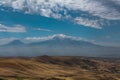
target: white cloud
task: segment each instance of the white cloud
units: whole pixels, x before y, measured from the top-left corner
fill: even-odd
[[[0,2],[1,4],[13,7],[15,9],[24,10],[22,11],[33,13],[38,13],[44,16],[48,17],[53,16],[51,17],[57,16],[57,17],[59,16],[60,17],[59,11],[63,11],[64,10],[63,6],[64,7],[70,10],[77,10],[86,11],[96,16],[97,16],[107,19],[120,20],[120,12],[115,9],[117,8],[112,7],[114,8],[109,8],[109,6],[107,5],[102,4],[104,3],[104,1],[94,0],[46,0],[48,1],[44,0],[0,0]],[[114,3],[119,2],[120,2],[119,0],[112,0]]]
[[[69,16],[70,18],[71,16],[73,20],[77,18],[77,17],[81,17],[80,15],[76,17],[75,17],[68,13],[70,12],[69,11],[73,10],[71,11],[75,14],[76,11],[80,11],[88,13],[87,15],[92,17],[96,17],[107,20],[120,20],[120,9],[119,9],[116,7],[112,7],[110,3],[109,5],[110,1],[112,1],[114,5],[115,4],[120,6],[120,1],[118,0],[0,0],[0,4],[2,4],[2,5],[11,7],[15,9],[24,11],[26,13],[39,14],[46,17],[51,17],[57,19],[65,18]],[[99,23],[97,23],[97,20],[84,19],[79,19],[79,23],[86,26],[86,22],[88,22],[87,26],[91,27],[98,28],[103,27],[102,25],[101,27]],[[109,4],[104,4],[104,3],[108,3]],[[84,20],[86,21],[84,22],[83,20]],[[62,14],[60,13],[63,12]],[[97,27],[95,26],[98,25]],[[79,14],[81,14],[80,12]],[[91,25],[92,23],[92,26]]]
[[[0,24],[0,32],[8,32],[21,33],[26,32],[26,30],[24,26],[18,25],[11,27]]]
[[[35,42],[40,41],[44,41],[52,39],[52,37],[50,36],[46,36],[48,37],[27,37],[23,40],[26,42]]]
[[[75,23],[86,26],[95,28],[100,29],[102,29],[101,24],[100,26],[99,20],[92,20],[84,18],[78,17],[76,18],[75,19]]]
[[[72,40],[82,40],[87,41],[85,39],[78,37],[69,36],[62,34],[54,34],[54,35],[43,37],[27,37],[23,40],[26,42],[36,42],[50,40],[56,38],[63,39],[68,38]]]
[[[51,32],[52,32],[52,30],[40,28],[35,28],[34,30],[42,31]]]

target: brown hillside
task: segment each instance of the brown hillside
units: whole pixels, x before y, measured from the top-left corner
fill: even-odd
[[[102,59],[104,58],[98,59],[94,58],[80,57],[69,57],[65,56],[57,57],[43,56],[39,56],[41,57],[27,58],[0,58],[0,75],[1,79],[0,80],[120,80],[120,60],[118,59]]]

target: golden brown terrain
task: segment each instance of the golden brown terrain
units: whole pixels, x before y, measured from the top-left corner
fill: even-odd
[[[41,56],[40,57],[28,58],[0,58],[0,80],[120,80],[120,59],[114,59],[96,58],[78,57],[67,57],[63,56],[59,57]]]

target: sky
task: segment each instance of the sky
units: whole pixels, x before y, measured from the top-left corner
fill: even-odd
[[[0,44],[4,44],[15,39],[25,40],[23,39],[34,39],[32,40],[39,39],[48,38],[51,36],[58,34],[81,38],[91,42],[91,41],[102,45],[120,47],[120,0],[0,0]]]

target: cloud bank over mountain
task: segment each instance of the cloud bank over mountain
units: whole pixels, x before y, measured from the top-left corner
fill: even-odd
[[[0,5],[8,7],[12,7],[15,10],[19,10],[24,12],[28,14],[38,14],[42,16],[51,18],[60,19],[70,19],[77,24],[86,26],[95,28],[100,29],[105,26],[110,24],[109,20],[110,21],[115,20],[120,20],[120,8],[119,10],[120,5],[120,1],[118,0],[111,0],[107,1],[103,0],[0,0]],[[106,20],[107,24],[103,22],[105,22]],[[77,15],[72,15],[75,14]],[[92,18],[93,17],[95,18]]]

